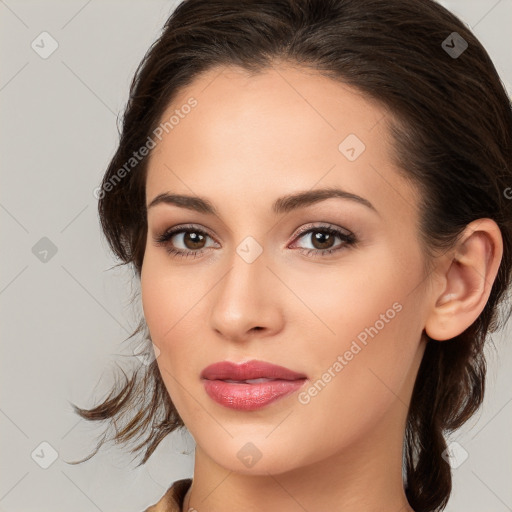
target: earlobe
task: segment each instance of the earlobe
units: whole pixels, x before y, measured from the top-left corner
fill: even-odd
[[[425,325],[425,332],[430,338],[440,341],[451,339],[460,334],[476,320],[483,310],[487,302],[502,259],[503,249],[503,243],[501,233],[496,223],[490,219],[478,219],[467,226],[460,240],[450,253],[449,260],[446,265],[446,257],[439,265],[443,267],[442,285],[433,291],[432,301],[433,305]]]

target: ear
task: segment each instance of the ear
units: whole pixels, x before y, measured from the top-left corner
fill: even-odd
[[[433,287],[432,306],[426,320],[425,331],[430,338],[440,341],[450,339],[460,334],[474,322],[483,310],[487,302],[502,259],[503,249],[503,242],[499,226],[491,219],[485,218],[476,220],[467,225],[458,243],[449,253],[441,258],[437,267],[438,285]]]

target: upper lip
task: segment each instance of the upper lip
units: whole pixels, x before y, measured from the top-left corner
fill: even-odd
[[[201,378],[209,380],[225,380],[225,379],[238,381],[262,378],[274,379],[291,380],[306,379],[304,374],[298,373],[284,367],[263,361],[255,360],[245,362],[237,363],[229,361],[218,362],[208,366],[201,371]]]

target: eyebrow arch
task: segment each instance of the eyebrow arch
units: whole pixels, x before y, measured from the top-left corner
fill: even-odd
[[[378,214],[377,210],[368,200],[357,195],[338,188],[324,188],[312,190],[304,191],[284,196],[277,199],[272,206],[272,210],[276,215],[287,213],[294,210],[311,205],[330,198],[340,198],[350,200],[363,205],[372,210]],[[153,207],[159,204],[169,204],[196,211],[205,214],[218,216],[218,212],[208,199],[197,196],[193,196],[165,193],[161,193],[154,198],[147,207],[148,210]]]

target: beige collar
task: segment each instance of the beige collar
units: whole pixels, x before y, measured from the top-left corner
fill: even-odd
[[[186,478],[174,482],[171,486],[157,503],[147,508],[144,512],[182,512],[183,502],[186,494],[192,482],[192,478]]]

